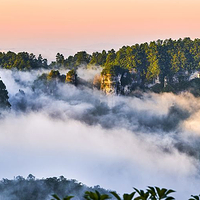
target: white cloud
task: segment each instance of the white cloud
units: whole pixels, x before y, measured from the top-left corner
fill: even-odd
[[[18,175],[26,176],[31,173],[38,178],[63,175],[69,178],[73,178],[89,185],[100,185],[108,189],[114,189],[121,193],[126,192],[131,192],[133,187],[145,189],[147,185],[171,188],[176,190],[178,199],[188,198],[192,194],[198,193],[199,177],[198,161],[199,150],[199,130],[198,126],[199,112],[199,99],[187,94],[178,95],[168,94],[146,94],[142,98],[115,96],[105,96],[97,91],[93,91],[89,89],[80,89],[70,85],[61,85],[57,87],[55,95],[44,94],[32,91],[31,86],[38,74],[18,73],[17,80],[10,71],[0,70],[1,76],[8,89],[13,110],[0,120],[0,159],[1,165],[0,178],[12,178]],[[15,95],[22,88],[25,92],[26,105],[27,109],[19,111],[21,99]]]

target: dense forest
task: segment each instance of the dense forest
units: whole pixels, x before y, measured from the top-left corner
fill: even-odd
[[[124,85],[128,84],[132,89],[137,86],[142,87],[152,84],[158,84],[155,89],[153,87],[153,92],[172,91],[170,92],[176,91],[176,87],[185,87],[183,86],[176,86],[173,84],[181,83],[189,80],[191,76],[195,73],[197,78],[200,67],[200,39],[191,40],[190,38],[185,38],[183,39],[174,40],[170,39],[153,41],[154,42],[140,44],[136,44],[132,46],[124,46],[117,51],[113,49],[108,51],[103,50],[102,52],[93,52],[91,55],[84,51],[78,52],[73,56],[64,57],[64,55],[57,53],[55,61],[54,61],[47,65],[47,59],[44,59],[40,54],[37,58],[33,53],[21,52],[17,54],[13,52],[0,53],[0,67],[6,69],[28,70],[41,69],[59,69],[63,68],[66,69],[76,69],[83,65],[88,67],[93,66],[101,66],[103,70],[103,75],[104,73],[117,75],[126,73],[125,79],[123,79],[124,75],[121,76],[122,82],[127,82],[121,84]],[[125,94],[123,90],[122,94]]]
[[[158,76],[163,83],[166,76],[169,81],[173,81],[173,76],[178,73],[181,75],[181,73],[186,72],[189,74],[196,70],[200,69],[200,39],[191,40],[190,38],[183,38],[185,39],[174,40],[170,39],[153,41],[154,42],[140,44],[136,44],[132,46],[124,46],[117,51],[113,50],[113,49],[107,52],[104,49],[101,53],[97,52],[92,53],[92,55],[87,54],[85,51],[76,53],[74,56],[70,56],[65,59],[63,55],[58,53],[56,56],[56,61],[51,63],[51,65],[61,66],[70,68],[79,66],[80,64],[95,65],[99,65],[104,67],[119,66],[130,71],[138,74],[138,77],[142,83],[146,82],[151,81]]]
[[[26,52],[21,52],[17,54],[13,52],[9,51],[7,53],[3,52],[0,52],[0,64],[1,68],[8,69],[25,70],[32,70],[42,68],[48,68],[47,59],[44,59],[41,54],[40,54],[37,59],[36,56],[33,54],[32,53],[30,54]]]
[[[101,53],[99,52],[95,52],[91,55],[84,51],[78,52],[73,56],[70,56],[66,58],[61,54],[57,53],[55,61],[48,65],[46,59],[43,59],[40,54],[37,59],[35,55],[23,52],[17,54],[12,52],[0,53],[0,64],[1,68],[12,69],[26,70],[42,68],[62,67],[71,69],[80,66],[81,64],[90,65],[98,65],[104,67],[119,66],[130,71],[138,74],[138,77],[142,83],[150,81],[159,76],[161,82],[165,82],[164,81],[165,76],[170,81],[172,81],[174,75],[178,73],[180,74],[186,71],[189,74],[196,70],[200,69],[200,39],[191,40],[190,38],[186,38],[182,39],[174,40],[170,39],[153,41],[154,42],[140,44],[136,44],[132,46],[124,46],[117,51],[112,49],[107,52],[104,49]]]
[[[200,96],[200,81],[199,77],[200,63],[200,39],[191,40],[190,38],[183,38],[185,39],[174,40],[170,39],[153,41],[154,42],[140,44],[136,44],[132,46],[124,46],[117,51],[113,50],[113,49],[107,52],[104,50],[101,52],[95,52],[91,55],[84,51],[78,52],[73,56],[70,56],[66,58],[61,54],[57,52],[56,60],[48,64],[47,59],[44,59],[40,54],[37,58],[34,54],[25,52],[15,53],[14,52],[0,53],[0,68],[24,71],[43,69],[49,70],[50,71],[39,76],[32,87],[36,91],[38,86],[43,87],[43,91],[48,91],[52,92],[58,82],[67,83],[71,83],[77,86],[85,86],[99,89],[108,94],[112,93],[124,95],[135,95],[135,91],[142,90],[142,92],[146,92],[150,91],[155,93],[168,92],[178,93],[187,91],[191,93],[195,96]],[[94,77],[93,81],[88,82],[80,78],[76,70],[84,66],[87,69],[98,67],[102,70],[100,75]],[[0,107],[10,107],[8,100],[8,95],[5,84],[1,80],[0,84],[1,98]],[[62,69],[68,70],[67,74],[61,74],[59,70],[64,70]],[[52,87],[52,91],[48,89]]]

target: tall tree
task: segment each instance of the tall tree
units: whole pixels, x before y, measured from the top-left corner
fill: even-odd
[[[6,87],[2,80],[0,80],[0,108],[5,109],[12,107],[11,106],[8,100],[9,99],[7,89],[6,91]]]
[[[151,42],[147,51],[148,64],[147,68],[147,72],[146,77],[148,81],[153,79],[159,76],[160,72],[160,70],[158,58],[158,53],[157,46],[155,42]]]

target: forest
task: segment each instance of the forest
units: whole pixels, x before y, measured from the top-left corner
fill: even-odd
[[[62,67],[71,69],[77,67],[81,65],[96,65],[104,67],[119,66],[132,72],[136,73],[138,78],[141,83],[143,83],[151,81],[155,78],[159,77],[161,83],[163,83],[165,76],[169,82],[173,82],[173,76],[177,74],[183,74],[185,71],[189,76],[194,70],[199,70],[200,66],[200,39],[191,40],[190,38],[185,38],[183,39],[174,40],[170,39],[153,41],[149,43],[136,44],[131,46],[124,46],[117,51],[113,49],[109,50],[108,52],[104,50],[101,52],[93,52],[91,55],[84,51],[78,52],[73,56],[69,56],[65,58],[63,54],[57,53],[55,60],[48,65],[46,60],[40,54],[37,58],[34,54],[30,54],[26,52],[21,52],[17,54],[13,52],[0,53],[0,64],[1,68],[9,69],[28,70],[42,68],[50,68],[54,67],[58,68],[58,69]]]
[[[191,40],[190,38],[185,38],[183,39],[174,40],[170,39],[153,41],[149,43],[137,44],[130,46],[124,46],[117,51],[113,49],[109,50],[108,52],[104,50],[101,52],[93,52],[91,55],[84,51],[78,52],[73,56],[64,57],[64,55],[57,53],[55,60],[48,64],[47,59],[44,59],[41,54],[37,58],[33,53],[21,52],[17,54],[13,52],[0,53],[0,67],[4,69],[21,70],[23,71],[43,69],[56,70],[66,69],[75,71],[79,68],[85,66],[87,69],[98,65],[102,70],[102,77],[110,74],[112,78],[111,82],[115,81],[114,85],[106,85],[106,79],[110,79],[110,77],[104,77],[104,82],[96,77],[96,82],[97,88],[104,90],[108,93],[111,91],[111,87],[118,88],[113,90],[118,94],[127,94],[137,89],[148,90],[159,93],[162,92],[168,92],[179,93],[177,92],[188,90],[196,96],[200,96],[200,86],[199,79],[191,82],[191,77],[195,78],[199,77],[200,61],[200,39]],[[127,85],[129,92],[125,92],[124,89]],[[109,89],[105,89],[105,87],[109,87]]]

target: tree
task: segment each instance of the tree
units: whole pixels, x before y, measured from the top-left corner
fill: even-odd
[[[2,109],[6,109],[11,107],[11,106],[8,100],[9,99],[7,89],[6,91],[6,87],[2,80],[0,80],[0,108]]]
[[[35,180],[35,176],[31,174],[30,173],[27,177],[27,181],[28,179],[29,181],[32,180],[34,181]]]
[[[105,50],[103,50],[102,53],[96,52],[92,53],[91,60],[90,58],[90,63],[89,64],[95,65],[99,66],[97,65],[104,65],[104,64],[106,61],[107,54]]]
[[[49,74],[47,76],[47,80],[58,79],[60,78],[60,72],[57,70],[51,70]]]
[[[65,60],[63,55],[59,53],[57,53],[56,56],[56,63],[58,67],[60,67],[64,65]]]
[[[93,52],[91,57],[90,64],[95,65],[101,65],[101,62],[99,62],[99,58],[102,56],[101,53],[97,52]]]
[[[151,42],[149,46],[149,48],[147,52],[148,64],[147,68],[147,72],[146,77],[148,81],[153,79],[159,76],[160,72],[158,57],[158,53],[157,46],[155,42]]]
[[[127,58],[128,56],[126,51],[126,47],[124,45],[121,49],[120,48],[118,52],[117,50],[115,61],[115,65],[118,65],[123,68],[127,68],[127,64],[128,66],[127,62]]]
[[[184,69],[186,63],[186,59],[184,53],[185,52],[178,51],[176,55],[175,53],[172,58],[172,65],[171,69],[173,73],[176,73],[182,69]]]
[[[115,62],[116,54],[114,49],[110,50],[112,51],[108,51],[108,54],[106,58],[106,62],[103,64],[106,66],[111,66],[115,65]]]
[[[77,83],[77,75],[75,70],[73,69],[71,70],[66,74],[66,78],[65,82],[67,83],[71,83],[75,85],[76,87]]]
[[[86,53],[88,52],[82,51],[81,52],[77,52],[74,56],[75,66],[78,66],[82,64],[88,64],[90,61],[91,56],[88,54]]]

